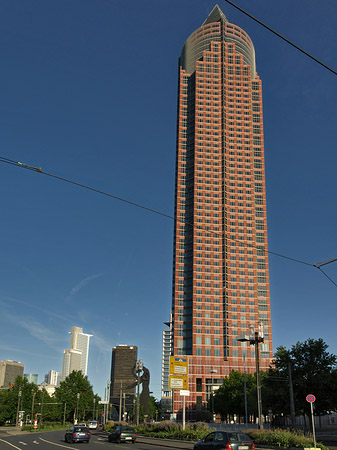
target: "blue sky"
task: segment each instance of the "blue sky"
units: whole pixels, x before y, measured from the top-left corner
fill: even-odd
[[[206,18],[215,3],[203,0],[45,0],[3,0],[0,5],[0,136],[1,156],[42,168],[46,172],[86,184],[171,215],[174,209],[174,188],[177,70],[178,58],[185,40]],[[173,221],[43,175],[0,163],[1,204],[0,313],[0,358],[23,361],[26,373],[38,373],[40,383],[49,369],[61,370],[63,351],[70,343],[68,332],[74,324],[93,336],[89,356],[88,377],[97,393],[103,396],[110,369],[112,347],[121,344],[138,345],[140,357],[151,372],[151,390],[159,398],[161,383],[161,333],[170,311],[172,269]],[[219,2],[228,20],[248,32],[255,45],[257,67],[263,86],[269,250],[313,264],[337,257],[336,238],[337,221],[336,132],[337,77],[279,39],[225,2]],[[274,350],[281,345],[289,346],[310,337],[324,339],[332,353],[337,354],[336,333],[336,308],[337,288],[315,268],[270,255],[271,298]],[[336,70],[337,6],[335,0],[296,2],[289,0],[237,0],[239,5]],[[337,282],[337,262],[325,267],[326,273]]]

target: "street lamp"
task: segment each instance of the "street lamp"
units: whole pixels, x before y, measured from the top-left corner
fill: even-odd
[[[263,327],[263,323],[258,324],[258,331],[255,331],[254,325],[249,327],[249,336],[244,336],[238,339],[238,341],[243,342],[250,342],[250,345],[255,345],[256,374],[257,391],[258,415],[258,425],[259,429],[263,429],[262,414],[262,409],[261,386],[260,374],[259,361],[259,344],[264,342]],[[244,365],[244,377],[245,375],[245,363]]]
[[[78,423],[79,409],[79,405],[80,393],[77,393],[77,399],[76,414],[76,423]]]
[[[16,426],[19,426],[19,412],[20,404],[20,400],[22,393],[22,392],[20,389],[18,392],[18,398],[17,411],[16,422]]]
[[[31,418],[31,428],[33,425],[33,420],[34,406],[34,402],[36,393],[34,389],[32,389],[32,403]]]

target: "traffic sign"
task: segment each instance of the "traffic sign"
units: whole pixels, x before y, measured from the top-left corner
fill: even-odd
[[[170,356],[170,374],[184,375],[188,375],[188,360],[184,358],[174,357],[176,356]]]
[[[312,403],[316,401],[316,397],[314,395],[310,394],[306,396],[306,401],[310,403]]]
[[[169,388],[172,389],[178,389],[187,390],[188,385],[187,378],[186,376],[172,375],[170,373],[169,378]]]
[[[181,396],[189,396],[190,394],[190,390],[180,390],[180,392],[179,392]]]

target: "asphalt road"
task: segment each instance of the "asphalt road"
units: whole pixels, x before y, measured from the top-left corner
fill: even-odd
[[[78,448],[90,450],[90,449],[107,450],[154,450],[158,449],[162,450],[176,448],[182,448],[178,446],[176,447],[166,447],[162,445],[155,445],[143,442],[141,437],[135,444],[129,443],[124,443],[120,444],[108,442],[106,433],[94,432],[91,435],[90,441],[88,444],[84,443],[77,443],[71,444],[64,442],[64,431],[54,431],[52,432],[19,434],[13,435],[0,434],[0,450],[45,450],[78,449]],[[189,443],[189,448],[193,448],[193,444]]]

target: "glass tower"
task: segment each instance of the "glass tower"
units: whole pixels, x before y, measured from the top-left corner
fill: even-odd
[[[186,399],[186,406],[193,410],[201,410],[206,407],[212,392],[221,384],[223,379],[232,369],[243,371],[244,360],[247,372],[255,372],[255,349],[237,339],[249,335],[249,330],[264,326],[264,341],[260,346],[260,369],[266,369],[269,365],[272,354],[265,186],[263,126],[261,81],[256,72],[254,45],[245,31],[229,22],[219,7],[215,6],[206,20],[185,42],[179,61],[176,176],[172,322],[172,354],[186,357],[189,362],[188,388],[191,394]],[[182,398],[176,390],[174,396],[174,412],[181,410]]]

